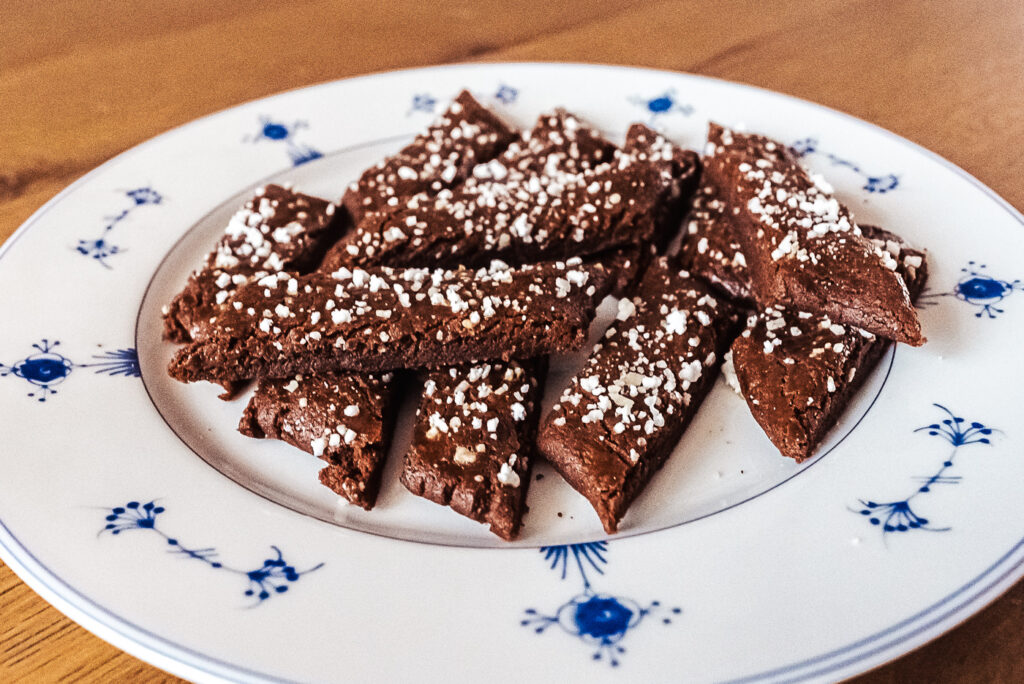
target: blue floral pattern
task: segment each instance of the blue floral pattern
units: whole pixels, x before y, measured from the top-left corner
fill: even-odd
[[[290,123],[264,116],[260,116],[258,133],[245,136],[243,142],[259,143],[262,141],[283,144],[293,166],[298,166],[322,157],[323,153],[310,145],[298,142],[296,138],[298,131],[308,128],[308,123],[303,120],[296,120]]]
[[[919,306],[925,308],[935,303],[938,298],[950,296],[975,308],[975,318],[987,317],[992,320],[1006,311],[999,305],[1015,292],[1024,291],[1024,286],[1020,279],[1004,280],[988,275],[986,264],[969,261],[967,266],[961,269],[961,276],[951,291],[935,293],[924,293],[919,299]]]
[[[661,93],[650,96],[642,96],[636,95],[629,98],[631,103],[641,108],[645,113],[649,124],[655,128],[660,127],[660,120],[669,115],[676,114],[687,117],[693,114],[694,106],[678,101],[675,89],[669,89]]]
[[[953,450],[943,461],[937,472],[929,476],[913,478],[920,483],[911,495],[899,501],[882,502],[860,499],[860,506],[853,510],[868,519],[871,524],[879,527],[884,535],[894,532],[906,532],[916,530],[947,532],[951,527],[937,527],[927,518],[921,516],[912,509],[911,502],[916,498],[930,493],[936,485],[956,485],[962,477],[946,475],[947,471],[954,466],[954,460],[961,448],[972,445],[991,445],[990,437],[996,430],[976,421],[968,422],[940,404],[933,404],[948,416],[940,421],[917,429],[913,432],[926,432],[930,436],[936,436],[952,445]]]
[[[418,93],[413,95],[410,108],[406,115],[408,116],[416,112],[433,113],[437,102],[436,98],[428,93]]]
[[[126,207],[116,214],[104,218],[105,224],[98,238],[79,240],[75,249],[79,254],[91,258],[102,266],[108,269],[112,268],[107,260],[111,257],[126,250],[110,241],[110,236],[116,227],[128,218],[139,207],[150,205],[158,205],[164,202],[164,197],[150,186],[144,186],[121,192],[132,202]]]
[[[518,99],[519,91],[514,87],[501,83],[498,87],[493,97],[496,101],[504,105],[509,105],[514,103]]]
[[[797,158],[801,158],[816,154],[828,159],[833,166],[844,167],[862,177],[864,184],[861,189],[871,193],[883,194],[894,190],[899,186],[900,180],[898,176],[892,173],[877,175],[873,175],[864,170],[856,163],[821,148],[818,139],[809,137],[797,141],[791,145],[790,149]]]
[[[405,116],[410,116],[417,112],[429,114],[434,114],[439,99],[429,93],[421,92],[412,94],[410,107]],[[511,105],[518,99],[519,89],[504,83],[500,83],[490,97],[497,105]],[[482,101],[488,97],[480,97]]]
[[[172,553],[202,562],[212,569],[232,573],[245,578],[246,582],[243,596],[255,599],[255,606],[273,596],[287,592],[290,585],[298,581],[301,577],[322,567],[323,562],[301,572],[286,561],[278,546],[271,546],[272,554],[263,560],[260,566],[251,570],[233,568],[217,560],[218,554],[214,547],[194,548],[185,546],[177,539],[168,535],[158,528],[158,518],[166,509],[152,501],[142,504],[137,501],[131,501],[124,505],[111,508],[105,518],[107,522],[99,534],[108,533],[115,535],[134,530],[149,530],[163,538]]]
[[[566,633],[593,647],[592,660],[608,662],[613,667],[619,666],[621,657],[627,650],[620,643],[628,633],[638,627],[645,618],[662,609],[660,601],[653,601],[643,606],[630,598],[597,592],[592,586],[588,573],[605,574],[602,568],[607,562],[607,541],[543,547],[539,549],[552,569],[560,572],[563,581],[572,569],[578,570],[583,590],[558,607],[552,614],[546,614],[532,608],[525,610],[520,625],[531,628],[539,635],[555,624]],[[675,607],[668,610],[661,620],[664,625],[672,624],[673,618],[681,613],[681,608]]]
[[[92,357],[95,361],[91,363],[76,363],[56,349],[61,345],[58,340],[43,339],[32,345],[34,352],[10,365],[0,363],[0,377],[12,376],[22,379],[31,385],[33,389],[26,395],[44,403],[48,397],[57,393],[56,386],[64,382],[76,368],[94,368],[96,373],[114,376],[140,377],[141,373],[137,352],[132,348],[125,348],[101,353]]]

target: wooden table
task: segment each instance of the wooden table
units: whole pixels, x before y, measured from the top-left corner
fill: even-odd
[[[728,0],[712,3],[604,0],[531,3],[526,0],[472,0],[448,4],[440,15],[433,4],[399,0],[384,2],[291,2],[179,0],[164,2],[4,0],[0,15],[0,240],[7,238],[36,208],[86,171],[143,140],[204,114],[285,89],[380,70],[453,62],[527,60],[586,61],[665,68],[745,82],[812,100],[875,122],[933,150],[975,175],[1018,208],[1024,210],[1024,4],[1020,0],[952,1],[747,2]],[[175,681],[169,676],[100,641],[52,609],[0,563],[0,680]],[[929,645],[858,680],[862,682],[1024,682],[1024,582],[968,622]]]

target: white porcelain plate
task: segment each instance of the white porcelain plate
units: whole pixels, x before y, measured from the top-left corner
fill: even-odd
[[[1024,368],[1016,358],[1024,328],[1024,218],[965,172],[891,133],[822,107],[754,88],[682,74],[600,66],[494,63],[404,71],[335,82],[269,97],[193,122],[130,150],[84,177],[39,210],[0,251],[0,414],[5,418],[0,463],[0,557],[47,600],[101,637],[165,669],[194,679],[328,681],[796,681],[841,679],[896,657],[966,619],[1024,574],[1024,463],[1017,433]],[[701,148],[708,119],[766,133],[791,145],[811,169],[825,174],[861,222],[881,225],[930,250],[931,280],[920,311],[929,344],[888,353],[815,458],[801,467],[777,455],[737,396],[717,385],[671,459],[632,508],[616,538],[605,537],[590,506],[543,464],[536,469],[522,539],[504,545],[477,524],[408,493],[396,481],[412,405],[404,407],[379,504],[371,513],[342,505],[316,481],[317,460],[281,443],[246,439],[234,431],[246,398],[221,403],[213,386],[175,384],[162,372],[174,347],[159,340],[159,311],[215,242],[228,217],[258,184],[288,181],[307,192],[335,198],[360,171],[422,130],[463,86],[523,128],[544,110],[565,105],[619,141],[630,121],[646,121],[686,147]],[[552,397],[581,359],[568,354],[548,381]]]

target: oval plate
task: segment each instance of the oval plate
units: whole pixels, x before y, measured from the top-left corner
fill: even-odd
[[[1024,503],[1015,486],[1024,476],[1015,429],[1023,370],[1012,355],[1024,330],[1022,216],[962,170],[896,135],[823,107],[755,88],[683,74],[603,66],[490,63],[422,69],[356,78],[284,93],[197,120],[130,150],[85,176],[41,208],[0,251],[0,300],[7,332],[0,344],[0,407],[6,426],[0,468],[0,556],[45,599],[106,640],[171,672],[201,680],[417,680],[758,681],[836,680],[903,654],[966,619],[1024,575]],[[827,452],[799,467],[777,456],[738,398],[719,385],[670,462],[631,512],[621,536],[606,540],[585,504],[552,475],[534,484],[523,539],[513,548],[497,544],[477,526],[391,486],[370,515],[336,508],[311,478],[315,463],[280,444],[245,441],[230,430],[243,404],[214,402],[210,386],[173,387],[160,372],[169,351],[154,326],[159,305],[214,242],[220,219],[259,183],[280,179],[334,197],[360,170],[422,129],[464,86],[520,127],[553,106],[566,106],[618,140],[631,121],[646,121],[685,146],[701,149],[708,119],[765,133],[790,144],[811,169],[823,173],[862,222],[881,225],[930,250],[930,283],[920,307],[928,345],[889,353],[830,438]]]

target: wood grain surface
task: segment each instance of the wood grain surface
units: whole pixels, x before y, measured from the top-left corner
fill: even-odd
[[[5,239],[39,206],[74,179],[116,154],[156,134],[200,116],[285,89],[381,70],[464,61],[582,61],[666,68],[744,82],[809,99],[879,124],[931,149],[972,173],[1019,209],[1024,209],[1024,4],[1020,0],[942,1],[687,2],[640,0],[533,2],[525,0],[476,0],[442,3],[401,0],[262,2],[71,0],[3,0],[0,7],[0,240]],[[165,682],[178,680],[117,650],[61,616],[0,563],[0,681],[98,681]],[[1024,673],[1024,584],[1020,584],[968,622],[923,648],[858,679],[861,684],[891,682],[1023,682]]]

